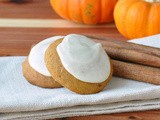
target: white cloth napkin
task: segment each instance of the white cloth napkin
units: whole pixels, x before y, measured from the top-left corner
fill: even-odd
[[[20,120],[27,119],[45,119],[67,117],[74,116],[78,116],[98,114],[105,114],[122,112],[137,111],[156,109],[160,109],[160,86],[136,81],[113,77],[109,84],[106,86],[104,90],[99,93],[95,94],[87,95],[80,95],[72,92],[64,88],[50,89],[46,89],[34,86],[28,83],[22,75],[22,70],[21,63],[24,61],[25,57],[0,57],[0,119],[22,119]],[[160,35],[157,35],[146,38],[132,40],[131,42],[135,42],[140,44],[144,44],[154,46],[160,48]]]

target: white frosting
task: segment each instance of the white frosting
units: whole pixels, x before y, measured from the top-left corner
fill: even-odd
[[[49,45],[58,39],[63,38],[63,36],[54,36],[56,37],[52,37],[44,40],[35,45],[31,50],[29,55],[28,60],[29,63],[32,68],[43,75],[47,76],[51,76],[47,68],[46,67],[44,57],[46,49],[50,46]]]
[[[96,43],[90,39],[84,36],[73,34],[69,34],[71,35],[67,35],[62,42],[57,47],[57,51],[63,65],[66,70],[76,78],[84,82],[95,83],[100,83],[104,81],[109,77],[111,68],[110,67],[110,61],[108,56],[102,47],[100,43]]]

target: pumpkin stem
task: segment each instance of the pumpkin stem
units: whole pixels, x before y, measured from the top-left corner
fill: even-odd
[[[156,2],[160,2],[160,0],[146,0],[144,1],[152,3]]]

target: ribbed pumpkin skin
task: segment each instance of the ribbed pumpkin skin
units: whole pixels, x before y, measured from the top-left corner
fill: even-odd
[[[143,0],[119,0],[116,5],[114,11],[114,17],[115,23],[119,32],[127,38],[130,39],[143,37],[152,35],[160,33],[160,2],[147,2]]]
[[[113,13],[114,7],[116,3],[119,0],[50,0],[50,2],[52,7],[58,15],[60,15],[62,18],[74,21],[80,23],[88,24],[92,24],[105,23],[113,21]]]

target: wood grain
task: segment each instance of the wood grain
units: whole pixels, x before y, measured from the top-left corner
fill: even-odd
[[[18,27],[16,25],[12,26],[2,26],[4,25],[3,23],[0,27],[0,56],[17,55],[28,55],[31,46],[44,39],[55,35],[65,35],[70,33],[87,34],[103,35],[104,36],[119,40],[126,40],[122,35],[121,36],[114,25],[111,28],[111,24],[114,24],[114,23],[109,24],[105,24],[100,27],[76,27],[80,25],[75,26],[75,23],[70,23],[70,27],[64,27],[60,23],[60,27],[54,27],[54,25],[50,25],[53,26],[48,28],[42,26],[40,27],[35,27],[31,26],[25,27],[24,26]],[[49,3],[49,0],[33,0],[32,2],[21,4],[7,2],[4,0],[0,0],[0,20],[8,19],[12,20],[15,19],[45,19],[43,20],[51,19],[55,20],[56,19],[61,19],[59,16],[54,13]],[[98,115],[79,117],[72,117],[68,118],[56,119],[54,120],[101,120],[99,119],[111,120],[156,120],[160,119],[160,110],[154,110],[152,111],[135,112],[125,113],[112,114],[104,115]],[[11,21],[7,21],[5,22],[9,22]]]
[[[16,3],[12,2],[4,2],[9,0],[1,0],[0,5],[1,6],[0,11],[1,14],[0,14],[0,18],[41,18],[45,19],[52,18],[61,18],[56,14],[54,14],[54,13],[51,7],[50,8],[49,0],[33,0],[32,2],[21,4]]]
[[[28,54],[30,50],[31,46],[44,39],[52,36],[59,35],[66,35],[70,33],[85,34],[102,34],[107,37],[111,37],[115,39],[121,40],[125,40],[124,39],[118,32],[115,28],[84,28],[86,29],[82,28],[10,28],[6,27],[8,28],[0,28],[0,54],[1,56],[8,55],[6,56],[13,55],[28,55]],[[98,32],[101,31],[101,33]]]
[[[150,111],[140,112],[124,113],[111,114],[105,115],[99,115],[89,116],[85,117],[87,116],[78,117],[74,117],[62,119],[60,120],[159,120],[160,118],[159,111],[155,111],[157,110],[153,111]]]

